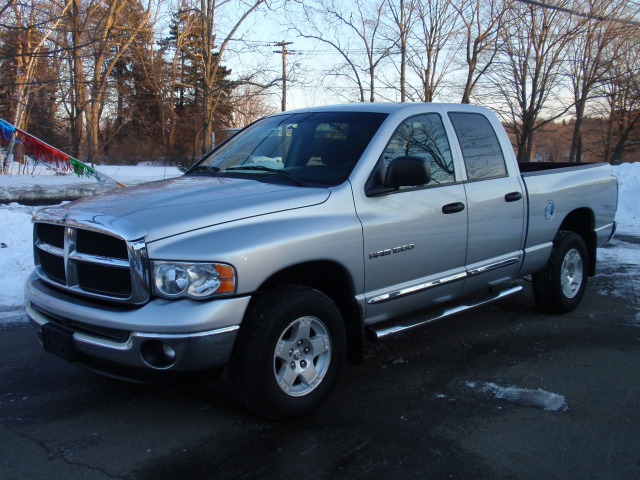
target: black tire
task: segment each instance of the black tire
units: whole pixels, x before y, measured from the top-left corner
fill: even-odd
[[[296,286],[283,286],[268,291],[252,301],[243,320],[229,366],[230,376],[238,397],[245,406],[260,417],[278,419],[290,418],[308,414],[325,401],[345,360],[346,346],[346,335],[342,316],[332,300],[322,293],[311,288]]]
[[[549,313],[566,313],[575,309],[580,302],[586,289],[589,269],[589,260],[587,248],[581,236],[574,232],[566,231],[559,231],[554,240],[551,255],[544,269],[532,276],[532,284],[535,301],[540,309]]]

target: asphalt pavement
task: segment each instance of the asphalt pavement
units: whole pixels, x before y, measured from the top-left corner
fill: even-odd
[[[114,479],[202,478],[213,479],[301,478],[324,479],[640,479],[640,304],[609,294],[611,277],[606,271],[592,281],[581,305],[575,312],[563,316],[545,315],[536,310],[530,289],[495,304],[414,330],[381,342],[367,341],[364,366],[345,365],[330,400],[309,417],[281,423],[262,421],[251,416],[233,398],[228,377],[206,382],[153,386],[127,383],[93,374],[43,352],[34,332],[25,323],[0,326],[0,479]],[[539,398],[560,400],[552,405]]]

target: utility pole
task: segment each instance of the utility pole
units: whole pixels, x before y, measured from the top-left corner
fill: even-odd
[[[282,96],[281,111],[286,111],[286,56],[289,54],[294,54],[295,52],[291,50],[287,50],[287,46],[294,42],[286,42],[285,40],[281,40],[283,41],[274,43],[274,46],[280,46],[281,50],[273,52],[282,54]]]

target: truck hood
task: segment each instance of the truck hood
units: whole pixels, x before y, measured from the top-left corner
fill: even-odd
[[[113,191],[60,206],[45,209],[37,214],[35,218],[59,223],[88,225],[99,230],[115,232],[130,241],[145,237],[147,242],[205,227],[246,218],[319,204],[327,200],[331,192],[325,188],[311,188],[265,183],[250,179],[184,176],[176,178]]]

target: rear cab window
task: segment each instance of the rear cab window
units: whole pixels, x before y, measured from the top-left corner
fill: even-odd
[[[472,181],[503,177],[507,176],[505,160],[499,141],[488,119],[483,114],[473,113],[449,112],[448,116],[452,123],[461,149],[468,180]]]

